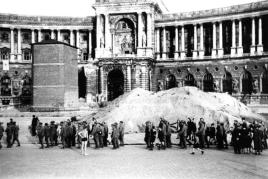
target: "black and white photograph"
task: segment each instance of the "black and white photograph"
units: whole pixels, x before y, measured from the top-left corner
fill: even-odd
[[[268,0],[75,0],[1,0],[0,5],[0,179],[268,179],[268,9]]]

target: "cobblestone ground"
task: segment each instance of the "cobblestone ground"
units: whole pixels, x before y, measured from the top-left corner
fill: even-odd
[[[206,150],[204,156],[197,152],[194,156],[190,154],[190,148],[183,150],[174,145],[172,149],[150,151],[146,150],[144,145],[129,145],[116,150],[112,150],[110,145],[108,148],[98,149],[88,148],[88,156],[84,156],[80,155],[80,150],[75,148],[69,149],[61,149],[58,147],[40,150],[39,145],[29,144],[25,144],[20,147],[14,147],[10,149],[4,148],[0,151],[0,178],[6,179],[11,178],[64,178],[118,178],[122,179],[131,178],[150,178],[154,179],[161,178],[185,178],[212,179],[216,178],[229,179],[249,179],[268,178],[268,151],[264,151],[261,156],[257,156],[250,154],[234,155],[231,149],[222,151],[214,149]]]

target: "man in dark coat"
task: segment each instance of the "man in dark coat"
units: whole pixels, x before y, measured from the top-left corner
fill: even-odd
[[[57,134],[57,129],[56,131],[55,121],[51,121],[49,128],[49,133],[50,145],[53,146],[56,144],[55,138],[57,137],[55,137]]]
[[[36,136],[36,129],[38,122],[38,118],[34,115],[33,114],[32,119],[31,128],[32,136]]]
[[[205,140],[205,123],[203,118],[200,118],[200,120],[198,124],[199,125],[197,133],[197,135],[199,139],[199,146],[201,150],[203,150],[205,146],[204,144]]]
[[[182,149],[186,149],[187,148],[186,144],[187,130],[186,123],[183,121],[181,121],[179,125],[180,127],[180,131],[179,129],[178,135],[180,139],[180,144]]]
[[[217,146],[218,149],[223,149],[224,148],[223,145],[223,130],[222,125],[221,127],[219,120],[217,123],[217,129],[216,127],[217,131],[216,132]]]
[[[104,131],[104,135],[103,139],[104,147],[107,147],[107,144],[108,140],[107,142],[108,138],[108,134],[109,130],[108,129],[108,125],[104,122],[103,121]]]
[[[14,127],[13,136],[13,140],[11,145],[13,145],[16,140],[17,143],[18,148],[20,146],[19,135],[19,126],[15,124],[17,123],[15,122],[13,123]]]
[[[66,124],[64,122],[60,122],[60,129],[61,127],[60,132],[60,136],[62,144],[62,148],[63,150],[66,146]]]
[[[6,133],[7,148],[11,148],[12,133],[11,124],[9,123],[7,123],[7,127],[5,131]]]
[[[40,122],[36,129],[37,130],[37,134],[39,139],[39,142],[41,145],[40,149],[43,149],[44,147],[43,143],[44,133],[44,128],[42,123]]]
[[[144,124],[146,125],[145,128],[145,135],[144,140],[148,149],[150,148],[151,141],[150,143],[151,137],[151,123],[152,122],[148,121]]]
[[[74,121],[75,121],[73,118],[72,127],[72,131],[73,129],[72,134],[72,146],[74,146],[75,148],[76,142],[76,135],[77,131],[76,126]]]
[[[116,123],[112,124],[112,131],[111,138],[113,146],[113,149],[115,149],[119,148],[119,141],[118,140],[119,136],[119,132],[118,125],[119,124]]]
[[[95,121],[92,128],[92,132],[91,135],[92,135],[94,139],[95,147],[97,150],[100,146],[100,143],[99,138],[100,140],[99,135],[99,131],[101,131],[100,128],[99,123],[98,125],[97,121]]]
[[[50,128],[48,124],[49,123],[45,123],[44,130],[44,135],[46,144],[46,148],[49,148],[49,144],[50,132]]]
[[[71,125],[71,122],[68,122],[66,128],[66,143],[68,148],[71,148],[72,142],[73,129]]]
[[[5,131],[3,126],[1,125],[4,123],[0,122],[0,148],[1,150],[2,146],[1,142],[4,132]]]
[[[166,141],[167,129],[165,128],[167,128],[163,118],[162,117],[159,125],[159,132],[161,133],[160,137],[162,134],[163,139],[162,137],[162,141],[159,139],[162,145],[162,148],[165,149],[166,149],[167,145],[166,146]],[[162,143],[163,141],[163,145]]]
[[[260,128],[261,128],[261,125],[260,124],[256,124],[255,127],[254,131],[253,132],[253,138],[255,153],[256,155],[260,155],[262,150],[262,143],[263,133]]]
[[[235,154],[239,154],[241,153],[240,144],[241,132],[239,128],[239,123],[236,121],[234,121],[234,128],[232,132],[232,139],[231,139],[233,144],[234,152]]]

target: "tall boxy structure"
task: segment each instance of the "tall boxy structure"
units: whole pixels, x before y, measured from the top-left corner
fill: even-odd
[[[44,111],[67,110],[74,110],[78,109],[78,87],[77,83],[78,79],[77,56],[77,48],[64,43],[53,40],[47,40],[32,45],[33,57],[33,111]]]

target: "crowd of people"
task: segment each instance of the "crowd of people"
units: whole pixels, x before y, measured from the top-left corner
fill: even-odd
[[[198,149],[204,155],[204,148],[210,148],[211,145],[215,145],[219,149],[227,149],[231,145],[232,145],[236,154],[247,153],[253,153],[260,155],[263,149],[267,149],[267,145],[268,131],[263,122],[259,122],[255,121],[251,123],[246,122],[244,118],[242,118],[242,122],[234,121],[234,125],[229,129],[222,123],[218,121],[216,124],[212,123],[210,125],[206,124],[203,118],[200,118],[197,126],[193,118],[188,118],[187,122],[183,120],[178,120],[177,123],[169,124],[169,122],[163,118],[161,118],[158,126],[156,128],[153,123],[148,120],[145,124],[145,136],[144,140],[149,150],[153,150],[156,139],[158,138],[159,144],[158,141],[155,145],[158,149],[163,149],[170,148],[172,143],[171,140],[171,133],[177,133],[177,139],[179,139],[179,145],[181,149],[186,149],[187,145],[192,146],[192,150],[191,154],[195,154],[195,149]],[[228,144],[227,137],[229,135],[231,136],[231,140]]]
[[[191,146],[192,150],[191,154],[195,154],[195,150],[198,149],[203,154],[205,148],[210,148],[211,145],[215,145],[219,149],[225,149],[232,144],[235,154],[248,153],[253,153],[260,155],[263,149],[267,149],[267,145],[268,131],[263,122],[254,121],[253,123],[246,122],[244,118],[242,118],[242,122],[234,121],[234,125],[228,129],[223,123],[217,122],[216,125],[214,123],[206,124],[204,119],[201,117],[196,125],[194,118],[188,118],[187,122],[183,120],[179,120],[175,123],[171,124],[162,117],[157,127],[152,122],[148,121],[145,124],[145,136],[144,140],[148,149],[153,150],[155,146],[160,150],[161,149],[171,148],[172,144],[171,137],[172,134],[176,133],[179,140],[179,145],[181,149],[187,149],[187,146]],[[120,146],[124,146],[124,141],[125,125],[123,121],[118,122],[111,124],[111,132],[109,133],[108,125],[104,122],[99,122],[94,118],[89,122],[84,121],[80,122],[74,117],[59,123],[52,121],[49,123],[42,123],[37,116],[33,116],[30,128],[31,135],[37,137],[41,146],[39,147],[42,149],[60,145],[62,149],[67,148],[76,147],[81,148],[81,152],[83,155],[87,155],[86,148],[91,146],[91,142],[89,141],[93,140],[95,149],[106,147],[111,144],[115,150]],[[11,148],[16,141],[18,146],[20,146],[19,135],[19,127],[13,119],[10,119],[5,130],[2,122],[0,122],[0,150],[2,147],[1,140],[6,132],[6,139],[7,147]],[[231,141],[227,140],[227,136],[231,136]],[[110,142],[108,139],[110,133]]]
[[[0,149],[2,148],[2,144],[1,141],[4,135],[5,132],[6,134],[6,138],[7,148],[11,148],[14,144],[16,141],[17,143],[18,148],[20,146],[19,135],[19,127],[13,119],[11,117],[10,122],[7,123],[7,125],[6,129],[4,129],[3,122],[0,122]]]
[[[58,124],[55,123],[55,121],[51,121],[50,124],[46,123],[44,124],[35,116],[33,116],[31,127],[32,136],[37,136],[42,149],[57,146],[60,140],[62,149],[69,148],[77,146],[79,149],[81,146],[82,154],[87,156],[86,148],[90,146],[90,140],[93,139],[95,145],[94,145],[96,149],[100,148],[107,147],[109,143],[108,137],[109,133],[108,125],[104,122],[100,123],[94,118],[89,122],[84,121],[79,123],[74,116],[66,121],[62,121]],[[117,149],[120,146],[124,146],[124,124],[121,120],[119,124],[117,123],[112,124],[111,140],[112,146],[113,144],[113,149]]]

